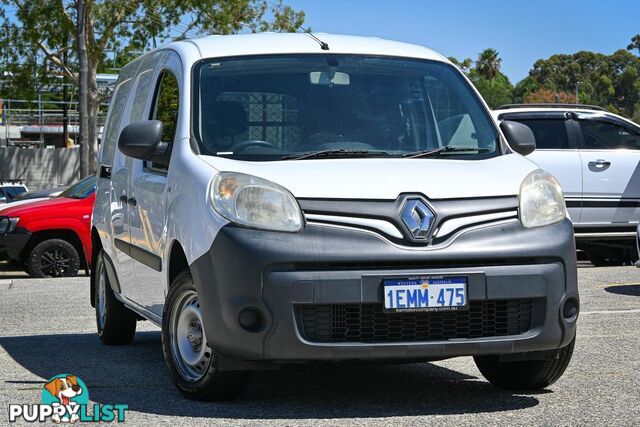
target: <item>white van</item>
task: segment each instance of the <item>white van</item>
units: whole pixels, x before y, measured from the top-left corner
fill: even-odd
[[[121,71],[112,99],[99,158],[99,179],[92,222],[93,262],[91,293],[100,337],[105,344],[131,343],[138,319],[147,319],[161,327],[164,353],[171,377],[186,397],[204,400],[230,399],[243,391],[251,371],[310,361],[430,361],[471,354],[485,377],[500,388],[540,389],[560,378],[573,352],[579,305],[573,231],[558,182],[523,156],[535,149],[535,138],[527,126],[505,120],[498,129],[480,96],[463,74],[445,58],[423,47],[371,38],[318,34],[321,44],[307,34],[259,34],[211,37],[177,42],[139,57]]]

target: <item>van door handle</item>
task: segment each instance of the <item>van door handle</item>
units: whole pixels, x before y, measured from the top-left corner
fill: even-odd
[[[595,171],[602,171],[608,168],[611,164],[611,162],[602,159],[598,159],[594,161],[590,161],[588,164],[590,170]]]
[[[127,203],[132,206],[136,206],[137,204],[137,202],[135,198],[134,197],[130,197],[130,199],[129,197]]]

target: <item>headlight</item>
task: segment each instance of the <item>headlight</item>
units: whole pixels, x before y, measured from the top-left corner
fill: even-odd
[[[0,217],[0,235],[11,233],[15,228],[19,220],[19,218]]]
[[[520,213],[520,220],[523,225],[528,228],[537,227],[554,224],[563,220],[566,216],[566,208],[562,190],[559,183],[555,177],[540,169],[530,173],[523,181],[520,187],[519,201]]]
[[[211,189],[211,203],[215,211],[230,221],[244,226],[268,230],[295,232],[302,230],[303,220],[301,210],[292,194],[282,186],[261,178],[246,174],[230,172],[221,172],[213,179]]]

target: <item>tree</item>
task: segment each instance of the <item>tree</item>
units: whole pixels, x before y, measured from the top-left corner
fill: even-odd
[[[474,63],[473,59],[467,58],[461,61],[454,57],[447,58],[468,76],[474,85],[478,90],[491,109],[501,105],[513,102],[513,86],[507,77],[499,71],[500,65],[500,60],[496,51],[492,49],[487,49],[479,55],[479,59]],[[491,72],[492,78],[486,78],[488,63],[492,63],[494,68]],[[483,66],[485,70],[484,74],[479,70],[478,66]]]
[[[461,61],[454,57],[448,57],[449,60],[466,74],[468,75],[470,72],[473,64],[473,60],[471,58],[467,58]]]
[[[304,21],[304,13],[296,11],[280,2],[273,3],[265,0],[83,0],[85,16],[84,31],[78,31],[77,0],[0,0],[2,6],[1,23],[11,31],[15,58],[36,58],[40,68],[47,70],[49,76],[63,76],[77,84],[79,80],[78,67],[80,37],[84,35],[87,54],[87,85],[86,90],[87,126],[86,130],[88,161],[81,164],[82,176],[94,171],[97,148],[97,115],[99,107],[106,95],[99,93],[96,77],[99,68],[104,65],[106,59],[105,52],[120,53],[130,57],[136,56],[131,52],[141,51],[155,46],[159,42],[203,34],[227,34],[243,31],[295,31]],[[69,61],[63,60],[66,51]],[[43,73],[36,78],[46,78]]]
[[[540,87],[537,81],[530,76],[528,76],[516,84],[513,90],[513,103],[521,103],[525,102],[525,98],[530,94],[537,91]]]
[[[627,46],[627,50],[632,50],[636,49],[640,54],[640,34],[638,34],[633,37],[632,36],[631,43]]]
[[[560,94],[560,100],[566,96],[568,102],[575,103],[576,91],[580,94],[578,102],[603,106],[613,112],[618,112],[628,117],[636,116],[636,110],[640,96],[640,84],[638,80],[640,73],[640,58],[627,50],[621,49],[610,55],[584,51],[571,54],[560,54],[536,61],[526,79],[526,89],[522,83],[516,87],[516,99],[520,96],[525,99],[555,98],[555,94]],[[543,88],[546,92],[536,93]],[[535,94],[533,98],[529,95]]]
[[[476,62],[476,69],[479,74],[483,77],[488,80],[492,80],[500,71],[501,64],[501,60],[498,53],[495,49],[489,48],[480,53]]]
[[[545,88],[541,88],[524,96],[524,103],[575,103],[575,96],[569,93],[560,91],[560,92],[553,91]]]
[[[513,102],[513,86],[506,76],[499,72],[493,79],[489,80],[484,77],[476,70],[471,70],[471,79],[474,85],[478,90],[490,108],[494,109],[505,104],[509,104]]]

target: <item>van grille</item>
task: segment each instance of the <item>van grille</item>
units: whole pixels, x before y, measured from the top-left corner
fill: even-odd
[[[304,338],[312,342],[338,343],[347,342],[374,343],[436,341],[454,339],[493,337],[522,334],[531,329],[533,306],[533,301],[529,299],[482,301],[471,301],[468,311],[385,313],[382,304],[343,304],[321,305],[300,305],[297,309],[298,324]]]

